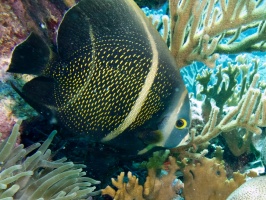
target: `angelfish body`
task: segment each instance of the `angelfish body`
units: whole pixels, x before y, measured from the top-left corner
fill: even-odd
[[[82,0],[65,14],[58,31],[57,40],[57,52],[52,52],[48,45],[39,37],[35,34],[31,34],[24,42],[17,46],[13,52],[8,72],[34,74],[39,76],[24,85],[21,91],[14,86],[15,90],[34,108],[42,114],[48,117],[57,119],[60,124],[72,132],[79,134],[88,134],[92,142],[103,142],[136,153],[143,153],[146,146],[159,146],[170,148],[177,146],[187,137],[190,120],[190,110],[187,92],[174,60],[166,45],[157,32],[134,2],[130,0]]]

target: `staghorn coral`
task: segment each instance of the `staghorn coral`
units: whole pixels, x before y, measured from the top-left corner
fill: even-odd
[[[264,176],[260,176],[247,181],[232,193],[226,200],[243,200],[241,199],[250,200],[255,200],[253,199],[260,200],[265,200],[266,198],[266,177]]]
[[[124,181],[125,172],[121,172],[119,176],[117,177],[117,181],[113,179],[112,178],[112,183],[118,190],[116,191],[112,188],[109,186],[102,190],[102,195],[108,195],[117,200],[129,200],[133,199],[138,200],[144,200],[143,195],[143,186],[139,185],[138,180],[136,177],[137,176],[132,176],[132,173],[130,172],[129,171],[127,175],[128,181],[126,184]]]
[[[129,171],[126,177],[124,172],[121,172],[117,179],[118,180],[112,179],[112,183],[116,190],[108,186],[102,191],[102,195],[108,194],[108,195],[117,200],[146,200],[144,199],[153,200],[171,200],[179,196],[177,194],[182,187],[183,189],[182,196],[187,200],[214,200],[212,199],[222,200],[226,199],[234,190],[244,183],[248,177],[257,177],[256,173],[252,171],[242,174],[239,172],[234,172],[231,179],[227,178],[228,174],[225,168],[224,161],[222,160],[223,152],[221,148],[217,146],[214,157],[210,159],[205,157],[203,152],[201,155],[195,156],[195,153],[193,159],[184,159],[177,165],[175,157],[169,156],[170,166],[168,166],[169,171],[167,175],[158,176],[157,170],[162,159],[158,157],[161,153],[156,152],[149,161],[148,175],[144,184],[144,186],[140,185],[137,178]],[[175,176],[178,171],[183,173],[184,186],[181,183],[173,185],[175,181]],[[162,155],[169,155],[167,151]],[[128,179],[128,181],[124,180]]]
[[[86,173],[82,171],[83,165],[74,164],[71,162],[66,162],[65,158],[50,162],[51,152],[48,148],[57,131],[53,131],[45,142],[41,146],[38,142],[25,149],[24,149],[22,144],[16,146],[15,144],[19,134],[19,126],[22,121],[18,121],[14,126],[11,135],[5,140],[1,142],[0,147],[0,198],[5,200],[18,199],[26,199],[30,200],[41,199],[53,199],[57,200],[64,199],[82,199],[99,194],[99,191],[94,191],[96,186],[90,186],[93,184],[98,184],[101,182],[85,177]]]
[[[115,190],[109,186],[102,190],[102,195],[108,195],[117,200],[133,200],[131,199],[138,200],[170,200],[178,196],[178,193],[183,186],[183,185],[180,181],[176,179],[176,172],[179,168],[176,163],[176,159],[169,155],[169,164],[168,168],[169,170],[167,174],[160,177],[159,178],[157,174],[157,170],[156,165],[158,168],[158,162],[154,163],[154,158],[152,162],[149,166],[155,166],[148,169],[148,175],[144,184],[144,186],[139,185],[137,176],[132,176],[132,173],[130,172],[127,173],[128,182],[124,182],[125,173],[123,172],[118,176],[117,180],[112,179],[112,184],[118,189]],[[156,157],[156,155],[153,156]]]

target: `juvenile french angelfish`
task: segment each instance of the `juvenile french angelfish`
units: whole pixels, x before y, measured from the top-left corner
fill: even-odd
[[[59,124],[77,136],[85,133],[91,142],[101,142],[114,146],[122,152],[133,154],[141,154],[156,146],[168,148],[176,147],[186,140],[190,123],[190,106],[187,91],[173,57],[159,34],[133,0],[81,0],[78,4],[67,11],[59,27],[57,38],[57,52],[53,52],[49,47],[40,37],[33,33],[22,43],[14,49],[8,72],[33,74],[38,76],[25,84],[21,90],[13,85],[16,91],[36,110],[50,119],[56,119]]]

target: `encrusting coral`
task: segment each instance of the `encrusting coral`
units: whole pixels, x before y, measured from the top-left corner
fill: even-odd
[[[100,182],[84,176],[87,174],[81,170],[85,167],[84,165],[74,164],[71,162],[66,162],[65,158],[53,161],[50,160],[51,155],[51,151],[48,147],[57,131],[53,131],[45,142],[41,146],[38,142],[25,149],[22,144],[16,146],[16,142],[19,135],[19,126],[22,121],[18,121],[14,126],[11,135],[6,139],[1,142],[0,147],[0,199],[8,200],[17,199],[25,199],[29,200],[44,199],[64,200],[71,199],[85,199],[91,196],[97,195],[101,191],[94,191],[96,186],[90,186],[93,184],[99,184]]]
[[[219,200],[223,200],[227,198],[233,191],[245,182],[247,177],[253,177],[258,175],[254,172],[250,171],[252,172],[242,174],[238,172],[234,172],[232,178],[228,180],[223,160],[222,161],[220,157],[223,155],[219,155],[210,159],[205,157],[202,157],[199,159],[189,163],[183,159],[183,163],[185,166],[182,171],[184,175],[184,185],[185,185],[183,193],[186,200],[208,200],[206,199],[214,200],[212,199]],[[218,148],[217,150],[221,152],[221,149]]]

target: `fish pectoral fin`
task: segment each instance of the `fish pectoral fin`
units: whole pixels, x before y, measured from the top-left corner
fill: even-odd
[[[146,144],[155,144],[159,142],[163,139],[163,135],[160,130],[156,130],[152,131],[146,130],[148,131],[143,131],[139,133],[138,132],[138,137]]]
[[[49,61],[53,54],[51,50],[47,44],[45,43],[41,37],[34,33],[31,33],[25,41],[16,46],[12,53],[12,57],[11,62],[7,71],[7,72],[18,73],[29,74],[40,75],[42,72],[44,68],[46,68]]]
[[[37,111],[49,119],[55,119],[55,115],[56,107],[55,101],[53,93],[54,84],[54,80],[52,78],[40,77],[36,77],[30,81],[25,84],[21,91],[12,81],[11,84],[12,88],[31,106]]]
[[[151,144],[147,146],[143,149],[138,152],[138,155],[142,155],[146,153],[155,147],[156,146]]]

